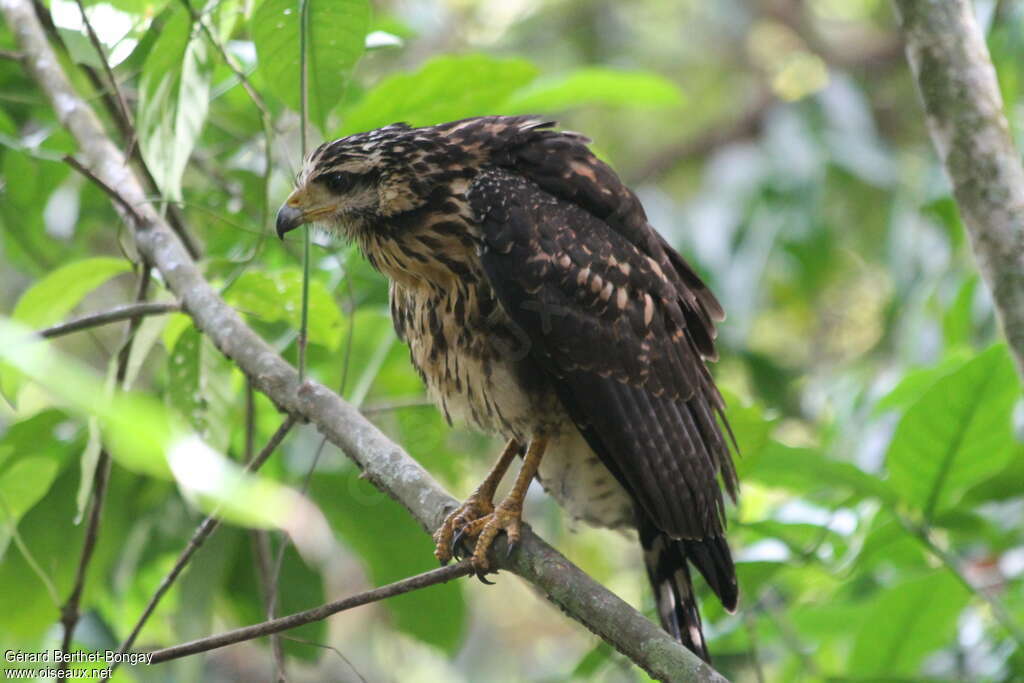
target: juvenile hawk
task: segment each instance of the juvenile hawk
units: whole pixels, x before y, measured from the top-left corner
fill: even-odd
[[[482,571],[488,567],[487,550],[498,533],[505,530],[511,548],[519,536],[523,496],[534,477],[575,517],[600,526],[637,528],[663,627],[696,654],[708,659],[688,564],[695,565],[728,610],[735,609],[738,593],[734,567],[724,533],[724,502],[719,480],[734,499],[737,483],[729,449],[717,421],[725,407],[704,362],[714,359],[715,322],[724,316],[719,303],[681,256],[650,226],[640,202],[609,167],[592,154],[583,135],[555,130],[553,122],[531,116],[474,118],[423,128],[397,124],[323,144],[306,158],[293,192],[277,214],[278,235],[314,221],[357,243],[371,264],[390,279],[390,310],[397,333],[409,346],[413,363],[448,420],[461,420],[509,441],[487,478],[435,533],[437,558],[446,563],[461,536],[477,538],[471,561]],[[492,501],[499,481],[517,455],[524,459],[511,493],[496,506]]]

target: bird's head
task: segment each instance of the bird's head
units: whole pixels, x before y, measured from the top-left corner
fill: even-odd
[[[473,175],[465,164],[469,156],[436,128],[414,129],[405,124],[393,125],[325,143],[309,154],[296,178],[296,187],[277,213],[276,228],[279,237],[305,223],[316,223],[330,232],[346,238],[359,238],[371,231],[380,231],[393,229],[397,217],[423,207],[431,201],[444,201],[458,185],[459,178]]]

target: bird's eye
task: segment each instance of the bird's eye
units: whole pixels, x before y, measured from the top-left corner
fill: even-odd
[[[337,194],[347,191],[351,186],[351,178],[350,174],[338,172],[324,174],[321,178],[331,192]]]

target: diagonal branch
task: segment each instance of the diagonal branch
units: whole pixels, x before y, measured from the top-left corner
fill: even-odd
[[[119,306],[110,310],[84,316],[40,330],[38,334],[44,338],[52,338],[66,335],[75,332],[124,320],[163,314],[179,311],[181,306],[174,302],[145,302]]]
[[[300,383],[298,374],[219,297],[202,275],[178,237],[147,201],[140,181],[124,165],[124,157],[103,130],[94,112],[75,92],[50,47],[28,0],[4,0],[0,7],[26,56],[25,67],[54,106],[53,110],[80,146],[79,156],[107,186],[117,188],[127,204],[136,207],[143,220],[139,224],[130,219],[140,253],[159,270],[169,289],[175,294],[197,327],[252,380],[254,386],[287,412],[308,420],[361,467],[368,479],[403,505],[427,532],[436,528],[456,503],[419,464],[334,392],[312,379]],[[526,528],[521,541],[511,557],[505,557],[504,544],[499,542],[493,565],[514,572],[538,588],[552,602],[657,679],[672,681],[724,681],[723,677],[638,612],[578,568]]]
[[[999,87],[984,39],[968,0],[893,0],[909,63],[918,85],[932,141],[946,170],[981,273],[993,295],[997,313],[1016,360],[1019,373],[1024,377],[1024,167],[1009,131]]]
[[[466,576],[475,572],[467,559],[457,564],[435,569],[308,610],[182,644],[153,652],[151,663],[160,663],[264,636],[275,634],[324,619],[334,614],[402,594]]]

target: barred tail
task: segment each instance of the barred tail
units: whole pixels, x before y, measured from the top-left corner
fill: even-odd
[[[700,571],[728,611],[735,610],[738,598],[735,570],[729,549],[723,536],[699,540],[675,540],[657,529],[646,515],[640,514],[639,531],[647,571],[653,589],[661,623],[666,631],[706,662],[711,662],[705,641],[697,602],[693,589],[689,567],[691,563]]]

